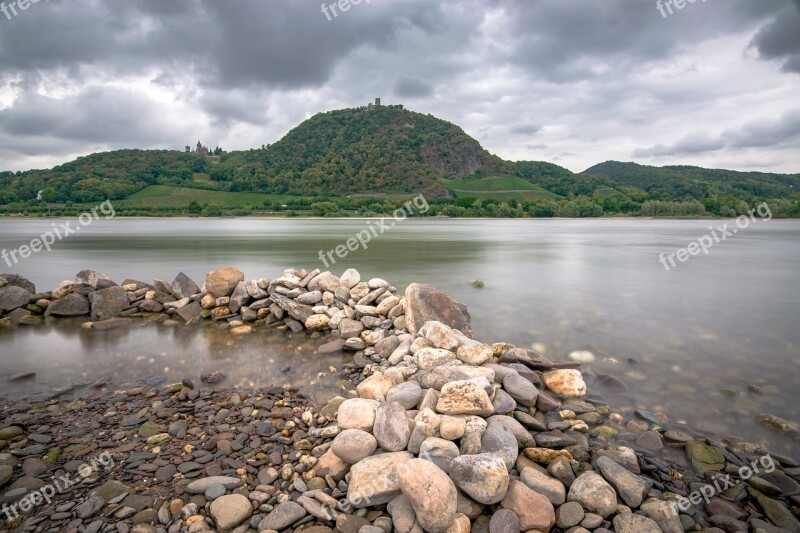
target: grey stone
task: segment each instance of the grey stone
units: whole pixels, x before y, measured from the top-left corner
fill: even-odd
[[[387,402],[394,401],[400,404],[405,409],[414,409],[418,404],[422,397],[424,392],[418,382],[414,381],[408,381],[397,385],[392,388],[387,395],[386,400]]]
[[[186,492],[193,494],[204,494],[208,488],[214,485],[221,485],[227,489],[233,489],[242,485],[241,479],[227,476],[210,476],[212,477],[203,478],[193,481],[186,486]]]
[[[529,381],[518,374],[508,374],[503,380],[503,389],[521,405],[528,407],[535,405],[539,393],[536,387]]]
[[[14,285],[7,285],[0,288],[0,312],[9,312],[27,305],[33,293],[21,287]]]
[[[606,482],[604,478],[595,472],[589,471],[578,476],[571,486],[567,496],[567,501],[576,501],[580,503],[586,511],[597,514],[605,518],[610,515],[616,510],[617,500],[617,495],[612,486]]]
[[[407,287],[405,294],[405,306],[406,324],[409,332],[415,335],[426,322],[437,321],[462,332],[468,337],[472,337],[472,330],[469,323],[470,318],[465,306],[455,301],[449,296],[441,291],[429,285],[414,283]]]
[[[607,456],[602,456],[597,459],[596,463],[604,478],[610,482],[614,487],[628,506],[634,508],[638,508],[641,504],[651,485],[651,483],[643,477],[635,475],[617,463]]]
[[[81,316],[89,314],[89,302],[88,298],[80,294],[75,293],[71,293],[60,299],[52,301],[45,312],[45,316],[67,317],[72,316]]]
[[[125,289],[122,287],[116,286],[96,291],[93,295],[91,303],[91,316],[93,321],[100,321],[115,317],[130,305]]]
[[[373,433],[378,443],[382,449],[392,452],[404,450],[408,444],[411,434],[411,430],[405,410],[401,404],[395,401],[388,401],[380,404],[377,408],[374,422]]]
[[[349,464],[354,464],[371,455],[376,450],[378,443],[375,437],[369,433],[360,429],[348,429],[341,432],[333,441],[331,445],[331,449],[340,459]]]
[[[547,497],[554,506],[563,505],[566,500],[566,490],[564,484],[560,481],[547,475],[532,467],[522,468],[520,480],[533,490]]]
[[[306,510],[300,505],[292,501],[288,501],[279,504],[266,516],[261,521],[258,526],[259,531],[269,530],[278,531],[285,529],[302,518],[306,515]]]
[[[489,533],[520,533],[521,529],[519,518],[514,512],[508,509],[501,509],[493,514],[489,524]]]
[[[615,533],[662,533],[661,529],[655,521],[643,516],[631,513],[623,513],[615,516],[613,520]]]
[[[74,510],[78,518],[85,519],[89,518],[93,516],[102,509],[106,502],[102,497],[91,497],[84,502],[76,506]]]
[[[450,470],[450,464],[453,459],[459,456],[459,450],[456,444],[447,440],[435,437],[428,437],[420,445],[419,457],[432,462],[442,470],[448,474]]]
[[[519,453],[519,446],[516,438],[508,427],[492,417],[488,422],[488,426],[481,437],[481,453],[494,453],[500,456],[505,463],[507,470],[510,472],[514,466]]]
[[[473,455],[464,455],[454,458],[450,465],[450,475],[457,487],[463,491],[476,501],[483,504],[494,504],[500,502],[505,496],[509,485],[510,477],[503,458],[495,454],[488,453]]]
[[[175,297],[180,298],[190,297],[201,292],[200,288],[187,275],[182,272],[180,272],[173,281],[170,287],[171,291]]]

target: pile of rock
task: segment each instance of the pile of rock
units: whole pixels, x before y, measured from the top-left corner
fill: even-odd
[[[337,397],[318,410],[279,388],[254,394],[201,391],[184,385],[109,392],[79,401],[59,400],[37,405],[22,404],[4,407],[0,445],[10,453],[1,456],[0,485],[11,482],[3,501],[18,499],[38,484],[19,475],[16,458],[49,458],[55,445],[66,453],[44,463],[58,472],[93,450],[108,449],[121,466],[92,480],[92,484],[128,482],[128,495],[87,492],[65,496],[42,513],[14,521],[21,529],[111,531],[130,526],[136,531],[288,531],[364,533],[567,531],[571,533],[678,533],[703,530],[716,533],[800,531],[796,510],[800,504],[800,462],[734,438],[723,444],[646,411],[614,410],[589,394],[577,361],[555,362],[538,352],[503,343],[489,345],[473,340],[466,308],[431,286],[413,284],[401,295],[383,279],[364,281],[351,269],[338,278],[329,273],[286,271],[280,279],[246,282],[235,268],[210,273],[202,290],[181,275],[171,286],[159,282],[131,291],[138,282],[122,283],[128,305],[121,313],[140,314],[155,301],[164,309],[148,311],[163,321],[195,321],[209,316],[236,330],[261,323],[326,333],[322,351],[352,349],[362,360],[362,379],[347,398]],[[59,288],[38,307],[48,309],[73,294],[91,299],[90,314],[109,281],[98,275],[83,273],[76,282]],[[148,495],[150,508],[134,496]],[[690,504],[679,503],[677,497],[690,497]]]
[[[249,333],[256,326],[284,326],[294,331],[337,331],[338,341],[322,348],[323,351],[347,349],[357,351],[376,344],[389,333],[405,330],[404,301],[396,295],[397,289],[379,277],[363,282],[357,270],[349,269],[339,277],[327,272],[288,269],[277,279],[244,280],[242,271],[231,267],[209,272],[202,288],[181,272],[170,285],[159,279],[150,284],[126,278],[119,286],[109,277],[92,270],[80,271],[74,281],[64,281],[53,291],[37,294],[34,284],[18,275],[4,274],[0,279],[0,326],[35,325],[49,318],[90,316],[91,321],[85,323],[86,328],[109,329],[130,324],[132,318],[144,318],[152,322],[170,325],[182,323],[193,324],[205,319],[212,319],[227,327],[235,334]]]

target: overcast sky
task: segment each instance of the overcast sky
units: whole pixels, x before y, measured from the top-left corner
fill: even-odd
[[[547,160],[577,172],[609,159],[662,165],[678,163],[727,168],[800,173],[800,0],[698,0],[664,17],[653,0],[365,0],[343,12],[323,14],[319,0],[42,0],[8,18],[0,12],[0,169],[13,170],[49,167],[88,153],[120,148],[182,148],[187,142],[240,150],[275,142],[303,120],[320,111],[363,105],[376,97],[457,123],[493,153],[507,159]]]

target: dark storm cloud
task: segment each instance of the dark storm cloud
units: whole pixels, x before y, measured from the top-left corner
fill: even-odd
[[[431,96],[434,91],[433,87],[429,84],[421,80],[412,78],[403,77],[396,83],[394,92],[398,96],[404,98],[409,98],[413,99]]]
[[[508,56],[511,61],[536,73],[545,73],[551,81],[564,82],[594,78],[610,68],[623,73],[640,67],[643,62],[667,58],[678,49],[744,29],[761,20],[766,20],[780,12],[789,0],[730,0],[689,4],[665,18],[660,13],[655,0],[619,0],[604,2],[593,0],[573,0],[566,2],[535,0],[509,0],[506,4],[513,12],[513,27],[509,32],[516,44]]]
[[[303,118],[325,109],[365,104],[367,95],[411,101],[413,108],[456,122],[503,154],[551,149],[566,159],[615,135],[607,150],[634,150],[643,157],[704,154],[747,146],[751,148],[785,146],[780,131],[792,133],[793,116],[774,121],[751,134],[752,119],[719,135],[694,133],[692,107],[671,105],[690,101],[698,108],[717,109],[719,93],[714,78],[688,93],[649,73],[659,61],[661,68],[680,55],[726,39],[737,54],[792,80],[800,70],[800,0],[711,0],[693,3],[663,19],[654,0],[370,0],[364,0],[329,21],[319,5],[331,0],[52,0],[38,3],[11,20],[0,21],[0,162],[86,152],[109,147],[183,146],[187,139],[210,133],[217,139],[232,139],[224,148],[246,148],[275,140]],[[671,125],[657,137],[646,136],[655,124],[681,111],[687,115],[681,126]]]
[[[205,85],[227,88],[261,85],[282,88],[318,86],[326,81],[338,62],[359,46],[388,47],[398,25],[430,26],[420,11],[435,12],[436,8],[419,0],[355,5],[336,20],[328,21],[321,12],[318,3],[305,0],[172,0],[168,1],[138,0],[132,2],[87,0],[82,2],[55,2],[41,4],[8,22],[0,36],[0,69],[24,71],[53,68],[99,67],[118,73],[158,68],[198,74]]]
[[[120,89],[89,87],[77,95],[59,99],[32,94],[25,94],[12,107],[0,110],[0,125],[5,133],[19,137],[39,136],[71,139],[75,141],[125,143],[136,145],[163,142],[165,124],[160,119],[156,103],[137,92]]]
[[[751,43],[757,50],[762,58],[780,61],[784,70],[790,72],[800,73],[800,0],[793,0],[794,5],[786,4],[777,18],[773,21],[761,28]]]

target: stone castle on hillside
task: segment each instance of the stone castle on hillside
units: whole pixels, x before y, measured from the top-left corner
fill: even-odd
[[[203,144],[199,141],[198,140],[195,152],[196,153],[208,156],[209,155],[211,155],[211,151],[206,147],[202,145]],[[186,144],[185,151],[187,153],[191,153],[192,151],[190,146]]]
[[[210,158],[218,158],[222,150],[218,148],[212,151],[207,147],[202,145],[202,143],[198,140],[194,153],[198,154],[203,155]],[[192,153],[191,147],[187,144],[185,147],[185,153]]]

